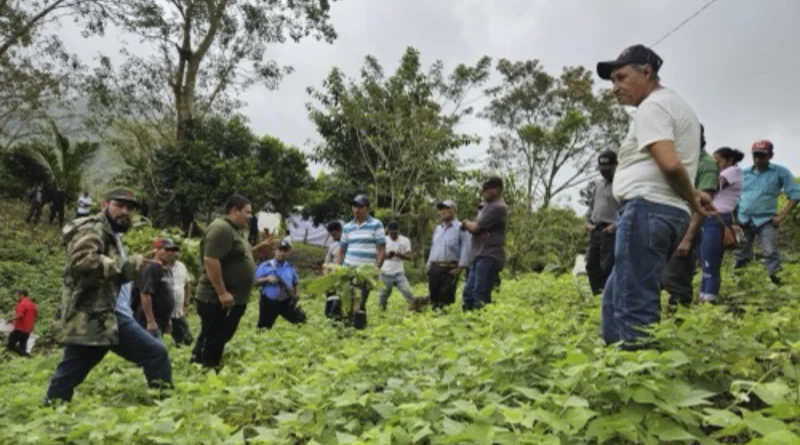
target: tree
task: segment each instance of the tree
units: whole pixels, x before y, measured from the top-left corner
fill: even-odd
[[[82,141],[74,144],[60,132],[55,123],[51,121],[52,142],[48,143],[43,141],[34,142],[16,147],[19,152],[39,166],[46,174],[51,186],[63,189],[70,198],[77,196],[83,184],[84,176],[88,167],[100,149],[100,145],[94,142]]]
[[[114,4],[114,0],[0,0],[0,59],[5,58],[14,47],[31,45],[35,41],[38,32],[43,26],[57,21],[61,18],[69,16],[79,16],[89,19],[87,31],[103,33],[107,12],[106,5]]]
[[[308,88],[314,102],[308,104],[310,116],[323,140],[315,149],[315,159],[339,171],[356,186],[369,189],[374,201],[390,209],[390,215],[397,216],[411,208],[415,200],[432,196],[441,182],[453,176],[456,169],[455,152],[458,148],[479,141],[477,137],[456,132],[455,127],[463,116],[472,113],[472,109],[463,105],[466,96],[472,88],[485,82],[489,75],[490,59],[484,56],[475,66],[459,65],[449,76],[445,77],[443,63],[436,61],[427,72],[423,71],[419,51],[408,47],[395,74],[385,76],[383,68],[373,56],[366,57],[359,81],[347,80],[341,70],[334,68],[323,83],[323,90]]]
[[[69,97],[83,68],[77,60],[69,55],[58,37],[44,32],[46,26],[67,16],[86,20],[86,32],[103,32],[105,20],[103,5],[111,0],[0,0],[0,149],[7,149],[16,143],[45,135],[49,132],[48,120],[57,119],[62,133],[66,133],[65,128],[73,114],[74,97]]]
[[[109,121],[150,118],[156,121],[171,120],[174,140],[193,139],[193,122],[200,121],[208,114],[222,114],[216,105],[233,112],[240,104],[231,94],[244,90],[258,81],[274,87],[283,75],[291,70],[265,58],[268,45],[311,36],[331,42],[337,36],[329,22],[330,0],[119,0],[111,10],[113,20],[124,30],[153,45],[155,55],[142,57],[123,52],[127,59],[120,70],[116,71],[105,57],[89,85],[94,95],[93,107]]]
[[[526,195],[531,208],[535,202],[547,208],[556,196],[585,182],[594,157],[598,152],[618,146],[627,129],[629,116],[617,103],[609,91],[595,92],[591,72],[582,67],[565,67],[559,77],[550,76],[536,60],[514,62],[505,59],[498,61],[497,70],[503,79],[501,84],[486,91],[492,99],[482,114],[500,131],[491,140],[490,151],[491,166],[516,172],[525,182]]]
[[[196,140],[187,140],[160,148],[155,152],[151,161],[153,175],[143,182],[142,186],[151,203],[156,225],[178,225],[188,233],[197,216],[206,221],[210,219],[230,195],[237,193],[249,197],[255,209],[271,201],[281,213],[288,214],[304,195],[311,180],[304,155],[296,148],[287,146],[278,139],[267,136],[260,139],[255,136],[242,118],[226,119],[211,117],[196,127]]]

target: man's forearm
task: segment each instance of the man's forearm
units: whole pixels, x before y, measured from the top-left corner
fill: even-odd
[[[781,220],[785,218],[795,207],[797,203],[797,201],[791,200],[789,200],[780,212],[779,217]]]
[[[384,262],[386,254],[386,250],[385,246],[380,246],[377,248],[376,267],[381,268]]]
[[[149,293],[141,292],[141,307],[144,314],[146,320],[148,324],[155,323],[155,319],[153,311],[152,298]]]
[[[683,239],[687,241],[692,242],[696,235],[702,225],[703,215],[695,212],[692,215],[690,222]]]
[[[343,264],[344,257],[346,250],[346,248],[340,248],[337,252],[336,254],[335,263],[339,265]]]
[[[221,264],[218,259],[210,257],[205,257],[204,262],[209,280],[214,288],[218,295],[222,295],[227,291],[222,277]]]
[[[695,190],[687,171],[683,165],[680,165],[673,170],[663,172],[667,181],[671,187],[677,194],[691,205],[695,200]]]

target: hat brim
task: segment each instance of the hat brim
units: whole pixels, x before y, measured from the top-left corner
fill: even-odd
[[[358,206],[368,207],[369,205],[369,203],[364,201],[353,200],[352,202],[351,200],[351,205]]]
[[[441,210],[442,209],[453,209],[454,207],[454,206],[443,203],[439,203],[438,205],[437,203],[437,209]]]
[[[597,67],[597,73],[600,78],[604,80],[611,80],[611,75],[614,70],[623,66],[627,65],[629,63],[616,61],[606,61],[598,62]]]

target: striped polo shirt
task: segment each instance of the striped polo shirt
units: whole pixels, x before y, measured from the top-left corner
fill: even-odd
[[[386,244],[386,238],[384,228],[381,221],[371,216],[369,216],[362,224],[358,224],[356,220],[352,220],[343,227],[342,237],[340,243],[340,247],[346,251],[343,263],[347,266],[359,266],[363,264],[374,264],[377,257],[377,246],[381,246]]]

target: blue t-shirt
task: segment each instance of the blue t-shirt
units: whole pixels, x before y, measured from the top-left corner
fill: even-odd
[[[299,283],[299,278],[295,270],[288,261],[278,261],[273,259],[261,263],[256,272],[256,280],[272,276],[277,276],[284,282],[287,288],[291,289]],[[277,283],[265,283],[261,285],[260,295],[270,300],[278,300],[281,295],[281,286]]]

